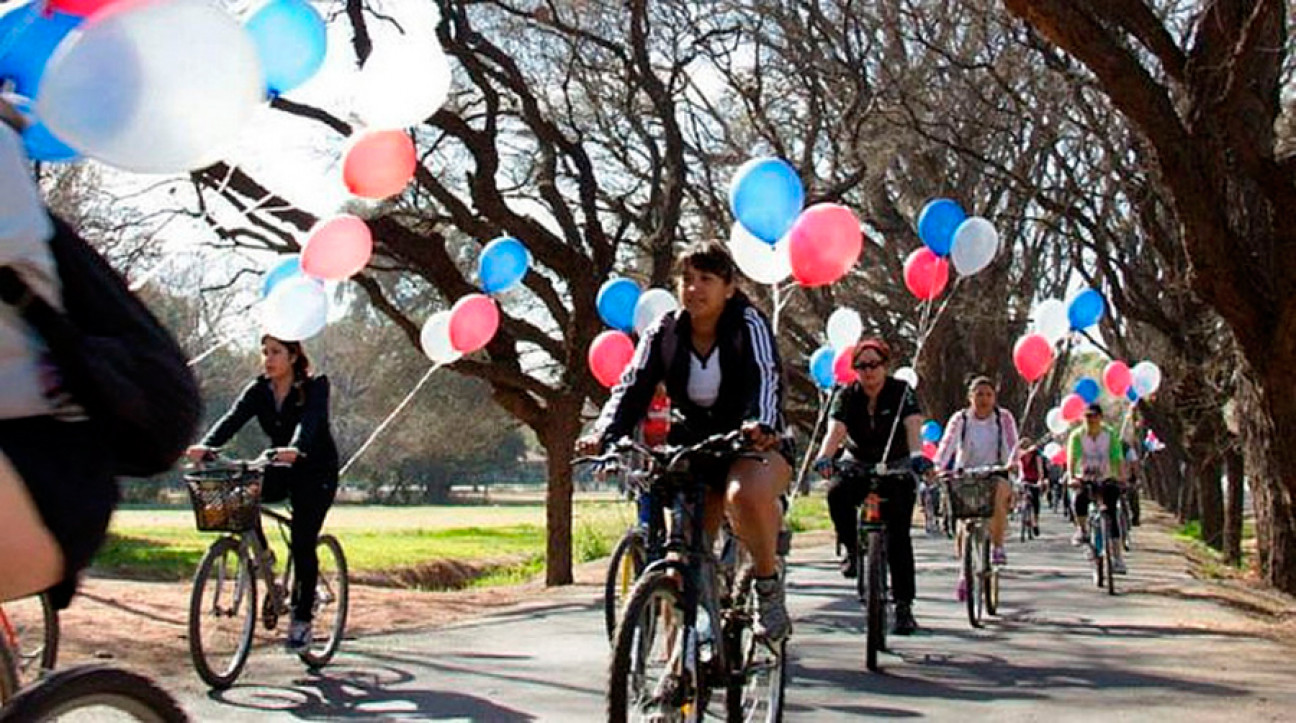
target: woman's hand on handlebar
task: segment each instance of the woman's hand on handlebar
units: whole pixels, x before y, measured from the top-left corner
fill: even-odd
[[[779,438],[776,432],[760,422],[749,421],[742,424],[742,434],[755,451],[763,452],[774,448],[779,443]]]
[[[192,445],[186,449],[185,454],[186,458],[192,462],[199,462],[213,459],[216,454],[216,449],[202,445]]]
[[[835,465],[833,459],[828,457],[822,457],[815,460],[813,464],[814,469],[823,479],[829,479],[834,472]]]
[[[275,449],[272,458],[273,463],[277,465],[294,465],[301,455],[297,448],[288,447]]]
[[[575,449],[577,453],[582,456],[592,456],[601,453],[602,443],[601,438],[597,435],[587,435],[577,440]]]

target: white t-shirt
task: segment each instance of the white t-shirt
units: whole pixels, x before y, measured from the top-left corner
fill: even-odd
[[[1110,445],[1112,437],[1104,431],[1094,437],[1086,433],[1081,436],[1082,458],[1082,469],[1086,475],[1094,475],[1101,479],[1114,476],[1115,470],[1110,469],[1111,460],[1110,455]]]
[[[955,468],[970,468],[1005,465],[1011,461],[1011,455],[1017,444],[1017,432],[1013,415],[1005,409],[999,409],[984,418],[980,418],[968,408],[955,413],[950,419],[937,452],[935,463],[939,469],[946,469],[952,457]]]
[[[706,359],[701,359],[695,351],[690,351],[690,367],[687,386],[687,393],[690,400],[702,408],[710,408],[718,398],[722,376],[717,350],[713,348],[711,352]]]

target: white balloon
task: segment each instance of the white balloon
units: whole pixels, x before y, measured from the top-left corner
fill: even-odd
[[[71,33],[59,46],[45,68],[36,105],[37,113],[51,132],[82,153],[124,170],[149,173],[175,173],[201,168],[219,159],[263,102],[265,90],[256,49],[248,33],[232,16],[204,0],[154,0],[104,13]]]
[[[1047,299],[1037,305],[1032,313],[1035,330],[1042,335],[1051,343],[1055,344],[1070,332],[1070,322],[1068,317],[1066,304],[1057,299]]]
[[[664,289],[654,288],[646,291],[639,298],[635,309],[634,322],[636,333],[642,336],[648,328],[664,314],[673,311],[678,308],[678,303],[674,295]]]
[[[1046,417],[1046,425],[1050,432],[1056,435],[1062,434],[1068,430],[1071,425],[1062,416],[1062,410],[1058,407],[1054,407],[1047,412]]]
[[[998,233],[994,226],[985,218],[973,216],[963,221],[956,229],[950,254],[952,263],[960,275],[969,276],[977,273],[989,265],[997,253],[1000,241]]]
[[[788,251],[789,243],[787,236],[772,246],[757,238],[749,232],[739,223],[735,223],[731,231],[729,249],[740,271],[755,282],[768,285],[778,284],[788,278],[791,273],[791,263]]]
[[[299,341],[307,339],[319,333],[327,323],[328,313],[328,297],[322,286],[313,279],[303,276],[296,276],[279,282],[261,303],[262,327],[267,334],[285,341]]]
[[[440,364],[450,364],[462,357],[462,353],[455,349],[451,343],[450,336],[450,324],[451,314],[450,310],[443,310],[435,313],[428,318],[422,328],[420,336],[420,344],[423,351],[433,362]]]
[[[834,349],[844,349],[853,345],[858,342],[863,332],[863,326],[862,321],[858,313],[852,309],[842,307],[835,310],[830,316],[827,323],[827,334],[830,346]]]
[[[446,103],[451,87],[451,66],[433,31],[437,23],[436,14],[430,3],[397,3],[393,15],[403,26],[404,33],[379,31],[374,34],[372,51],[359,73],[355,102],[355,112],[364,123],[373,128],[392,129],[420,125]]]
[[[896,379],[907,383],[910,388],[917,389],[919,380],[916,371],[911,367],[905,366],[897,369],[893,372],[892,376]]]
[[[1049,442],[1044,448],[1043,453],[1046,458],[1051,459],[1059,453],[1063,449],[1057,442]]]
[[[1135,365],[1131,371],[1131,384],[1140,398],[1148,396],[1156,392],[1162,382],[1162,372],[1155,363],[1148,361],[1142,361]]]

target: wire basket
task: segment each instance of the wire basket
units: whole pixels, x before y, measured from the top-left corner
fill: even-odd
[[[197,529],[204,532],[244,532],[254,528],[259,514],[262,476],[260,472],[241,469],[216,469],[195,470],[184,474],[194,512]]]
[[[979,477],[968,477],[951,480],[947,485],[948,493],[947,497],[953,517],[957,519],[986,518],[992,517],[994,512],[995,492],[1000,478],[992,476],[983,476]]]

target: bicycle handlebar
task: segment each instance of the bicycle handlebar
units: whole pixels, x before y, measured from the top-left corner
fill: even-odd
[[[997,476],[1002,476],[1007,477],[1010,473],[1010,467],[1003,465],[992,465],[986,466],[959,469],[951,471],[945,471],[939,472],[937,476],[943,480],[949,480],[959,478],[963,478]]]

